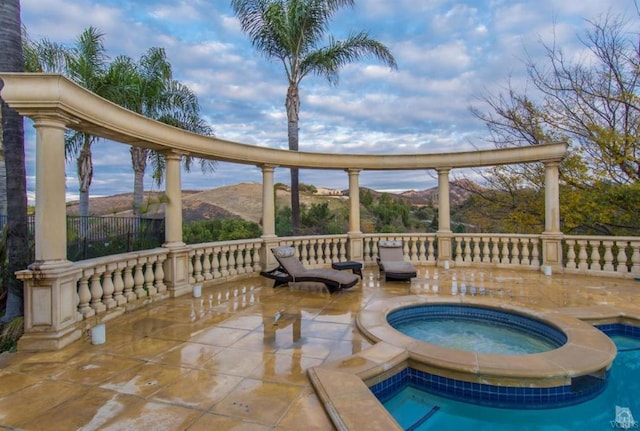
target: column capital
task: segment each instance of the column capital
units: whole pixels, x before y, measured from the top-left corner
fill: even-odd
[[[261,165],[256,165],[264,172],[274,172],[277,167],[279,167],[278,165],[268,164],[259,164]]]
[[[434,169],[436,169],[436,170],[439,174],[448,173],[452,170],[452,167],[439,167]]]
[[[165,157],[165,158],[169,160],[171,159],[175,160],[176,159],[180,159],[184,156],[188,155],[188,153],[186,152],[181,151],[173,149],[167,149],[169,150],[162,151],[162,153]]]
[[[350,174],[351,175],[358,174],[363,170],[359,168],[349,168],[344,170]]]
[[[69,116],[62,113],[56,112],[41,112],[39,111],[28,116],[34,121],[33,127],[36,128],[41,127],[45,127],[60,128],[65,129],[69,126],[78,123],[78,121]],[[22,115],[28,115],[26,114],[21,114]]]
[[[558,158],[553,158],[555,159],[541,160],[545,167],[555,167],[559,165],[561,163],[562,159]]]

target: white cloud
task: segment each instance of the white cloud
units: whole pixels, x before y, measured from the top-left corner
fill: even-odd
[[[347,66],[341,71],[339,86],[330,86],[324,79],[308,75],[301,86],[300,146],[303,150],[358,153],[439,152],[486,147],[484,126],[467,110],[483,92],[503,88],[510,76],[514,86],[522,88],[527,81],[523,60],[527,54],[538,59],[542,52],[540,41],[560,43],[572,56],[586,55],[576,38],[585,29],[585,18],[594,19],[601,14],[626,10],[635,18],[632,2],[588,0],[573,2],[561,0],[478,0],[470,3],[451,0],[358,0],[354,8],[340,12],[331,28],[339,38],[350,30],[364,30],[390,47],[398,63],[398,72],[371,60]],[[35,39],[45,36],[57,42],[70,43],[91,24],[103,30],[109,55],[126,54],[136,59],[151,46],[165,46],[176,77],[199,95],[203,116],[209,121],[218,137],[261,146],[287,148],[287,127],[284,106],[287,84],[281,63],[268,61],[252,47],[227,2],[194,1],[68,0],[22,0],[23,22]],[[95,172],[92,195],[131,191],[132,181],[128,146],[100,143],[94,148]],[[238,177],[261,182],[259,169],[222,163],[214,175],[205,177],[198,173],[185,174],[185,188],[204,188],[237,182]],[[427,187],[435,180],[426,172],[362,173],[361,185],[386,189]],[[349,186],[346,174],[331,175],[316,171],[303,171],[302,181],[337,188]],[[33,176],[34,133],[27,126],[27,170]],[[289,182],[287,169],[276,170],[277,181]],[[77,180],[69,179],[68,192],[77,191]],[[70,175],[75,175],[73,163],[66,167]]]

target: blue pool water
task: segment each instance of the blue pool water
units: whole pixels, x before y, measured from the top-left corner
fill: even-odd
[[[460,350],[507,355],[516,355],[537,353],[549,351],[558,347],[556,343],[544,337],[517,328],[476,319],[444,318],[437,319],[426,319],[401,323],[394,326],[397,330],[411,337],[436,345]]]
[[[584,403],[567,407],[533,410],[495,408],[460,402],[430,394],[416,388],[408,386],[402,389],[391,398],[382,403],[404,429],[414,431],[437,430],[460,430],[467,429],[475,431],[489,430],[494,431],[520,429],[545,431],[568,430],[595,431],[615,429],[616,406],[628,407],[636,420],[640,422],[640,337],[624,335],[610,335],[618,348],[618,354],[611,369],[606,389],[600,395]]]
[[[566,335],[550,325],[536,319],[506,311],[475,306],[454,304],[423,304],[404,308],[390,312],[386,319],[393,328],[411,337],[428,343],[459,350],[506,355],[517,355],[539,353],[549,351],[559,347],[566,342]]]

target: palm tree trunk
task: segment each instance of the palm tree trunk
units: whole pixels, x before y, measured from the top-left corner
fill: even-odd
[[[294,151],[298,151],[299,147],[299,115],[300,103],[298,85],[294,82],[290,82],[287,93],[286,102],[286,107],[288,122],[288,138],[289,150]],[[293,235],[296,235],[300,229],[300,211],[299,188],[299,172],[298,168],[291,168],[291,202]]]
[[[0,111],[0,215],[7,215],[7,207],[6,184],[6,167],[4,155],[4,149],[2,143],[2,117]]]
[[[8,274],[4,275],[6,279],[8,294],[5,313],[1,322],[9,322],[14,318],[24,314],[23,305],[23,283],[14,276],[16,271],[27,269],[30,257],[30,251],[28,245],[26,182],[26,175],[24,151],[24,126],[22,117],[0,99],[0,110],[2,117],[2,137],[6,166],[6,185],[8,217],[7,223],[8,229],[7,245],[8,249]],[[21,35],[20,0],[1,0],[0,5],[0,71],[17,72],[22,72],[24,68]]]
[[[80,216],[85,217],[89,216],[89,189],[92,181],[93,173],[91,145],[91,136],[84,134],[84,143],[77,160],[77,166],[78,170],[80,199],[79,206]]]
[[[140,216],[142,212],[144,187],[144,183],[143,183],[146,167],[148,155],[148,149],[137,147],[132,147],[130,151],[131,153],[132,163],[134,171],[133,209],[134,216]]]

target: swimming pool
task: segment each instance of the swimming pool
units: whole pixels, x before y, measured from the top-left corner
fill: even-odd
[[[542,431],[573,430],[591,431],[622,428],[616,421],[616,406],[627,407],[637,420],[640,415],[640,339],[640,331],[634,328],[632,336],[621,325],[604,328],[618,347],[618,354],[611,369],[606,389],[598,396],[581,404],[558,408],[536,409],[508,409],[484,406],[462,402],[428,393],[414,386],[408,385],[392,396],[381,400],[386,408],[405,430],[420,431],[443,429],[471,429],[475,431],[490,430],[512,430],[516,428],[523,428]]]
[[[495,406],[515,408],[543,408],[580,403],[592,398],[604,390],[609,369],[616,355],[616,348],[611,339],[589,324],[575,318],[553,311],[539,309],[534,310],[510,304],[498,304],[471,298],[459,299],[426,297],[412,295],[386,299],[367,305],[357,316],[356,323],[363,334],[375,342],[390,345],[404,350],[408,357],[407,362],[392,371],[364,379],[376,391],[395,391],[403,381],[417,383],[440,395],[463,401]],[[533,354],[510,355],[462,350],[429,343],[402,333],[394,327],[397,323],[418,321],[426,316],[448,316],[462,320],[468,319],[500,321],[503,325],[519,328],[551,341],[557,348]]]

